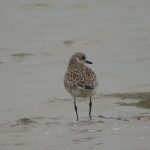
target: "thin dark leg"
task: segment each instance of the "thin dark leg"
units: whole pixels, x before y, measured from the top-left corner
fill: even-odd
[[[91,120],[91,113],[92,103],[91,98],[90,96],[89,108],[89,117]]]
[[[74,97],[74,107],[76,114],[77,120],[78,122],[78,115],[76,103],[76,99]]]

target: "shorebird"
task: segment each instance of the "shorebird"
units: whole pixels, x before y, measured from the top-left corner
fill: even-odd
[[[92,96],[96,94],[97,86],[98,88],[98,82],[95,74],[87,65],[86,67],[86,63],[88,64],[92,64],[92,62],[87,60],[86,57],[86,55],[80,52],[76,52],[78,53],[73,54],[69,61],[68,67],[64,77],[64,84],[65,88],[72,97],[73,97],[74,101],[74,107],[76,114],[77,120],[78,122],[78,114],[76,102],[76,98],[81,97],[81,98],[85,98],[89,97],[90,102],[89,103],[89,118],[91,119],[92,100]]]

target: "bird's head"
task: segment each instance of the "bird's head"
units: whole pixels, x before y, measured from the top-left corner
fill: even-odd
[[[76,52],[78,53],[73,54],[70,60],[70,63],[79,63],[83,64],[87,63],[88,64],[92,64],[92,62],[87,60],[86,57],[86,55],[80,52]]]

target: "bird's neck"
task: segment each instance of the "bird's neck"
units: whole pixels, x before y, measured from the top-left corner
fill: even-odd
[[[70,60],[72,61],[69,62],[68,69],[69,69],[73,68],[79,70],[83,70],[85,67],[86,66],[82,63]]]

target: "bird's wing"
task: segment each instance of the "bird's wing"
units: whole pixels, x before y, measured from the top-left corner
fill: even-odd
[[[97,85],[98,87],[98,83],[95,73],[89,68],[87,66],[81,75],[78,81],[77,82],[77,86],[84,89],[94,89]]]
[[[95,73],[89,68],[87,67],[83,70],[85,71],[73,70],[71,71],[66,73],[65,76],[64,82],[65,86],[69,87],[67,88],[76,89],[94,89],[97,85],[98,87],[98,84]]]

